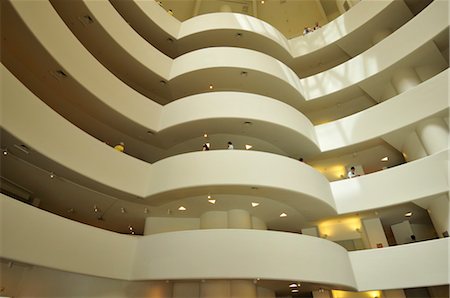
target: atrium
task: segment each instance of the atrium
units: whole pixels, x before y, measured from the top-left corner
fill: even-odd
[[[43,0],[37,1],[7,0],[1,1],[1,196],[0,297],[290,298],[449,298],[449,87],[449,1],[445,0]]]

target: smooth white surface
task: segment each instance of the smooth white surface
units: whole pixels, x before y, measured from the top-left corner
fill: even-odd
[[[126,280],[207,279],[253,279],[258,276],[262,279],[301,280],[345,286],[359,290],[404,288],[445,284],[448,280],[448,238],[427,241],[395,247],[354,252],[349,252],[335,243],[319,238],[290,233],[267,231],[232,229],[220,230],[205,230],[174,232],[145,236],[134,236],[122,235],[85,225],[54,215],[4,196],[0,195],[2,217],[1,228],[3,241],[0,256],[7,259],[66,271]]]
[[[401,128],[417,123],[421,119],[425,119],[439,112],[447,110],[449,106],[448,97],[448,90],[449,70],[445,70],[432,78],[412,89],[386,101],[368,109],[336,121],[316,126],[315,129],[320,148],[322,152],[329,151],[348,146],[351,144],[357,144],[377,137],[381,137]],[[423,100],[431,95],[429,94],[433,94],[433,100]]]
[[[449,262],[448,258],[449,238],[444,238],[386,248],[349,252],[354,274],[359,292],[363,291],[377,289],[387,289],[414,288],[418,287],[449,284],[448,266]]]
[[[434,155],[398,166],[386,170],[355,178],[331,182],[330,184],[335,201],[338,213],[342,214],[379,208],[407,202],[414,200],[414,197],[420,198],[444,193],[449,191],[447,162],[448,158],[448,150]]]

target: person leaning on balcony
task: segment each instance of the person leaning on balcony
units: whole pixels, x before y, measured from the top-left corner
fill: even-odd
[[[234,147],[231,141],[230,142],[229,140],[227,149],[232,150],[234,149]]]
[[[210,150],[208,144],[204,143],[206,144],[203,144],[202,149],[202,151],[206,151]]]
[[[352,166],[350,169],[350,171],[349,171],[347,176],[348,178],[352,178],[360,176],[361,175],[357,175],[355,172],[355,167]]]
[[[125,148],[124,142],[121,142],[115,146],[114,149],[120,152],[124,152]]]

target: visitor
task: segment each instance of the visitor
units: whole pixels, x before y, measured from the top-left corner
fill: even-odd
[[[203,144],[202,151],[206,151],[210,150],[208,144],[204,143],[206,144]]]
[[[124,142],[121,142],[115,146],[114,149],[120,152],[124,152],[125,147]]]
[[[234,149],[234,147],[231,141],[230,142],[229,140],[227,149],[232,150]]]
[[[350,178],[358,177],[360,175],[357,175],[355,171],[355,167],[352,166],[350,169],[350,171],[348,173],[347,177]]]

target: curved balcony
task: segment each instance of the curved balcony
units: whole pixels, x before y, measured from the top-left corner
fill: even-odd
[[[62,166],[62,173],[67,172],[68,177],[74,176],[76,181],[115,195],[119,192],[119,197],[126,199],[146,198],[148,204],[156,205],[175,200],[187,194],[194,196],[213,190],[217,193],[244,194],[254,187],[259,187],[261,196],[273,197],[301,212],[306,212],[312,218],[326,217],[335,214],[335,199],[339,213],[346,213],[355,210],[377,208],[391,203],[373,199],[378,196],[387,198],[398,197],[398,203],[410,201],[444,192],[448,187],[440,180],[423,177],[423,168],[427,167],[431,169],[442,163],[442,155],[434,155],[427,158],[382,172],[349,180],[331,183],[333,195],[328,181],[314,169],[293,159],[269,153],[237,150],[233,151],[222,150],[184,154],[164,159],[151,165],[115,151],[96,140],[68,122],[35,97],[8,72],[4,70],[2,74],[5,84],[2,106],[9,112],[2,118],[2,127],[8,132],[33,148],[45,157]],[[423,178],[423,183],[428,183],[422,191],[416,190],[399,194],[394,187],[385,189],[378,187],[388,182],[397,185],[420,184],[413,182]],[[174,110],[173,116],[179,115],[183,109],[182,105]],[[364,192],[372,194],[366,199],[360,199]],[[179,169],[186,169],[191,175],[186,175]],[[210,171],[211,164],[220,171]],[[65,143],[53,141],[65,139]],[[351,196],[346,192],[352,190]]]
[[[448,276],[447,265],[449,239],[442,239],[394,247],[354,252],[347,252],[337,244],[318,238],[279,232],[247,230],[207,230],[176,232],[139,237],[127,236],[105,231],[70,221],[0,195],[0,202],[3,210],[2,229],[3,245],[0,257],[11,260],[71,272],[123,280],[190,280],[226,278],[237,278],[254,280],[255,276],[265,280],[300,280],[306,283],[322,284],[336,288],[362,291],[370,289],[388,289],[446,284]],[[385,272],[383,276],[379,276],[379,272]],[[416,271],[418,265],[422,270]]]
[[[312,34],[287,40],[278,30],[265,22],[247,15],[228,13],[219,13],[197,16],[181,23],[170,15],[156,3],[137,1],[110,1],[122,16],[142,37],[165,53],[173,58],[184,53],[202,48],[214,46],[223,46],[226,39],[227,45],[247,48],[263,52],[287,64],[291,61],[298,74],[310,72],[311,65],[328,64],[327,57],[346,59],[355,56],[372,45],[372,38],[378,31],[387,29],[394,30],[401,26],[413,16],[404,3],[397,1],[384,1],[375,3],[361,2],[343,15],[326,25],[320,30]],[[350,39],[359,41],[356,48],[348,43]],[[242,34],[236,39],[236,33]],[[168,42],[169,37],[173,42]]]
[[[169,59],[149,46],[145,47],[145,43],[112,8],[101,10],[99,6],[110,5],[106,2],[97,2],[92,4],[95,11],[99,13],[97,21],[90,25],[93,33],[87,35],[81,23],[74,31],[96,57],[106,65],[114,73],[136,90],[162,103],[188,95],[207,91],[207,85],[213,82],[200,82],[196,76],[207,76],[213,81],[216,77],[219,90],[228,90],[236,88],[240,79],[237,74],[248,69],[251,73],[245,84],[238,88],[244,91],[257,93],[280,99],[298,108],[304,98],[309,101],[326,97],[332,102],[357,94],[360,87],[370,94],[374,93],[367,81],[374,76],[390,76],[395,69],[399,67],[399,61],[403,59],[402,68],[411,63],[416,64],[420,56],[434,56],[436,49],[417,49],[429,42],[449,26],[445,17],[438,16],[446,4],[441,2],[436,2],[432,4],[414,19],[381,43],[355,58],[341,65],[317,75],[301,80],[287,67],[278,61],[260,53],[251,52],[253,57],[247,57],[249,52],[242,49],[229,49],[225,51],[213,49],[203,49],[178,57],[171,66]],[[273,77],[285,82],[276,88],[290,94],[268,94],[273,89],[264,90],[264,78],[271,79],[274,85]],[[49,6],[42,19],[55,18],[54,22],[62,23]],[[423,23],[432,23],[432,27],[418,35]],[[404,37],[413,34],[420,37],[403,42]],[[80,22],[72,21],[73,17],[65,21],[71,26]],[[223,76],[231,73],[230,80],[218,80]],[[105,51],[111,47],[123,49],[120,51]],[[124,69],[124,65],[136,70],[130,73]],[[159,82],[170,82],[163,88]],[[199,58],[213,55],[216,59]],[[106,37],[101,43],[98,35]],[[430,19],[438,19],[440,22],[430,22]],[[390,51],[395,43],[396,52]],[[23,9],[16,5],[19,13]],[[65,40],[65,34],[58,37]],[[440,65],[441,70],[447,66]],[[118,52],[122,56],[118,60]],[[257,84],[259,88],[251,88]],[[49,34],[43,31],[39,34]],[[387,51],[391,55],[384,55]],[[439,64],[446,64],[442,60]],[[188,69],[182,66],[189,65]],[[242,59],[236,59],[242,55]]]

